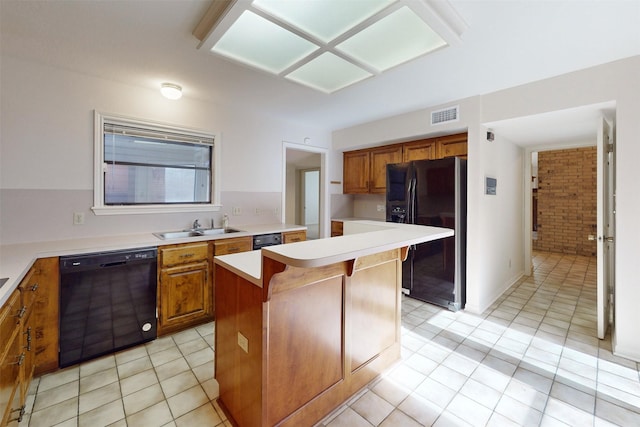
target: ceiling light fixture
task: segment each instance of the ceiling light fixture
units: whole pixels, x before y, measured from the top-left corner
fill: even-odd
[[[175,100],[182,98],[182,87],[178,85],[170,83],[162,83],[160,91],[163,96],[168,99]]]
[[[467,25],[450,3],[446,0],[366,0],[356,1],[334,0],[292,1],[274,0],[214,0],[193,33],[201,42],[198,48],[240,63],[329,94],[440,49],[460,42]]]

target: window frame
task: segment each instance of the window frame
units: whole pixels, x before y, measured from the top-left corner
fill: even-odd
[[[94,109],[94,204],[91,208],[95,215],[145,214],[158,213],[176,213],[214,211],[219,211],[221,207],[220,199],[221,149],[220,134],[190,128],[180,127],[163,123],[100,112]],[[104,126],[105,122],[162,131],[206,137],[214,140],[211,179],[211,203],[159,204],[137,205],[105,205],[104,200]]]

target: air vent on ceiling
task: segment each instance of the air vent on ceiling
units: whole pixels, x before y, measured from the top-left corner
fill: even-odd
[[[459,121],[459,106],[453,106],[455,107],[450,107],[436,111],[431,112],[431,123],[432,125],[444,123],[448,122]]]

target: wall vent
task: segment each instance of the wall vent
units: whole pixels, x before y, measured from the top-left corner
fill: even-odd
[[[459,106],[450,107],[436,111],[431,112],[431,125],[439,124],[448,122],[459,121]]]

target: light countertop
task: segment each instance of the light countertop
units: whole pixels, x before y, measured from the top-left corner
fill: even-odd
[[[445,228],[364,220],[345,222],[345,235],[337,237],[299,242],[285,245],[272,246],[248,253],[226,255],[214,258],[216,263],[229,269],[244,278],[257,285],[261,286],[261,255],[292,266],[305,268],[322,266],[411,245],[453,236],[453,230]]]
[[[147,247],[153,247],[165,245],[233,238],[279,232],[305,230],[305,226],[278,223],[257,225],[236,226],[232,227],[241,231],[234,233],[217,235],[170,239],[163,240],[155,236],[150,232],[145,233],[110,236],[103,236],[86,238],[7,245],[0,245],[0,278],[8,278],[7,282],[0,288],[0,305],[4,304],[13,291],[24,277],[36,259],[59,256]]]

